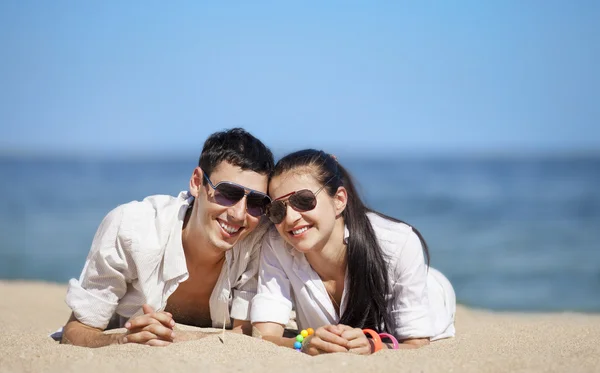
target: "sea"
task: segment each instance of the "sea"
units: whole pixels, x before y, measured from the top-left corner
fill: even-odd
[[[371,208],[408,222],[422,233],[430,248],[431,266],[443,272],[455,287],[458,302],[471,307],[501,311],[600,312],[600,156],[432,156],[424,157],[353,155],[338,159],[354,175],[363,198]],[[73,157],[0,156],[0,280],[33,280],[63,283],[79,276],[96,230],[103,217],[117,205],[155,194],[175,195],[186,188],[198,158],[172,157],[158,160],[126,157],[105,159]]]

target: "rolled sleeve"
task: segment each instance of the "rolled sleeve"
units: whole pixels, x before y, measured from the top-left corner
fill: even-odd
[[[66,298],[66,303],[72,310],[76,318],[81,322],[89,326],[101,329],[106,328],[117,307],[119,299],[125,295],[127,288],[127,282],[130,268],[132,264],[125,249],[130,243],[124,236],[120,235],[122,221],[125,207],[121,206],[113,210],[104,218],[97,231],[85,264],[79,280],[72,278],[69,282]]]
[[[231,318],[239,320],[250,320],[250,308],[252,301],[256,294],[255,292],[245,291],[240,291],[234,290],[234,295],[232,303],[231,310],[230,314]]]
[[[412,231],[402,249],[396,263],[395,272],[395,280],[392,284],[393,291],[391,313],[394,324],[394,335],[400,339],[432,337],[432,328],[430,310],[428,297],[427,272],[422,245],[417,235]]]
[[[252,323],[263,322],[271,322],[286,325],[290,319],[290,313],[292,309],[292,305],[290,301],[268,294],[257,294],[252,303],[252,308],[251,313],[252,319]]]
[[[77,279],[71,279],[68,285],[68,289],[66,298],[66,302],[73,312],[78,321],[86,325],[104,330],[107,326],[117,306],[118,302],[113,302],[89,291],[83,288]]]
[[[274,243],[280,242],[277,231],[271,230],[266,236],[261,249],[258,277],[257,295],[253,298],[251,309],[251,319],[253,323],[260,322],[272,322],[284,325],[288,323],[292,307],[290,282],[279,261],[274,247]],[[283,246],[278,249],[284,250]]]

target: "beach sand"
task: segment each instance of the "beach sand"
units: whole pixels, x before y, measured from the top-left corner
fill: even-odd
[[[46,283],[0,281],[0,314],[3,329],[0,333],[0,372],[147,372],[266,372],[364,372],[369,371],[392,372],[589,372],[600,372],[600,315],[568,313],[545,314],[511,313],[499,313],[470,309],[459,305],[456,323],[457,337],[435,342],[418,350],[382,351],[370,356],[357,356],[350,354],[334,354],[312,357],[261,340],[227,333],[224,345],[215,335],[200,340],[173,344],[168,347],[160,348],[131,344],[92,349],[59,344],[47,336],[67,321],[70,311],[64,301],[66,286]]]

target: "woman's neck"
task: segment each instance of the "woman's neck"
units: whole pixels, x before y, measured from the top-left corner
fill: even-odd
[[[317,273],[323,281],[344,279],[347,264],[346,259],[346,245],[344,241],[345,224],[343,218],[339,216],[336,220],[334,228],[329,239],[322,250],[310,252],[306,253],[306,257],[311,266]]]

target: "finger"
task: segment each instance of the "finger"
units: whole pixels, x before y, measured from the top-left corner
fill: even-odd
[[[153,313],[154,311],[154,310],[150,305],[146,304],[145,303],[142,307],[144,314],[146,314]]]
[[[327,325],[322,328],[332,333],[337,335],[341,335],[344,330],[344,329],[340,327],[337,325]]]
[[[317,348],[311,347],[309,347],[304,350],[304,351],[307,355],[314,356],[319,355],[320,353],[320,352]]]
[[[347,343],[347,340],[336,334],[335,334],[324,328],[319,328],[315,334],[318,337],[322,340],[326,342],[334,344],[345,347]]]
[[[157,313],[147,314],[133,318],[126,323],[125,326],[127,329],[131,329],[142,328],[148,325],[158,323],[162,324],[166,327],[172,328],[175,324],[174,320],[168,316],[164,313],[159,312]]]
[[[315,348],[324,352],[332,353],[333,352],[348,352],[347,348],[343,345],[337,344],[332,342],[326,341],[322,339],[317,337],[318,338],[313,338],[310,343],[312,345],[309,347]]]
[[[152,339],[156,339],[158,337],[152,333],[148,331],[140,331],[142,332],[138,332],[130,334],[124,337],[123,342],[126,343],[137,343],[144,344],[150,340]]]
[[[158,339],[152,339],[144,343],[147,345],[157,347],[165,347],[171,344],[172,342],[162,340]]]
[[[311,356],[316,356],[322,354],[329,353],[326,351],[315,348],[309,348],[308,350],[307,348],[306,354],[310,355]]]
[[[347,346],[348,350],[355,349],[366,348],[370,350],[371,349],[371,345],[368,338],[364,337],[365,338],[359,338],[351,340],[347,343]]]
[[[342,332],[347,330],[356,329],[352,327],[344,324],[337,324],[338,329],[342,331]]]
[[[171,315],[164,312],[157,312],[155,313],[148,314],[145,316],[149,316],[157,320],[162,324],[167,327],[171,327],[171,328],[176,324]]]
[[[352,328],[344,330],[340,336],[345,339],[349,341],[362,338],[367,339],[362,330],[360,329],[355,328]]]
[[[169,328],[162,326],[164,325],[158,324],[152,324],[143,328],[143,331],[147,331],[150,332],[155,335],[159,338],[165,340],[171,341],[174,339],[175,333]]]
[[[370,346],[364,347],[364,346],[362,347],[349,349],[348,352],[359,355],[369,355],[372,353],[371,348]]]
[[[125,324],[125,328],[129,329],[129,330],[141,328],[154,323],[159,323],[159,321],[153,318],[148,315],[141,315],[143,316],[138,316],[131,319]]]

